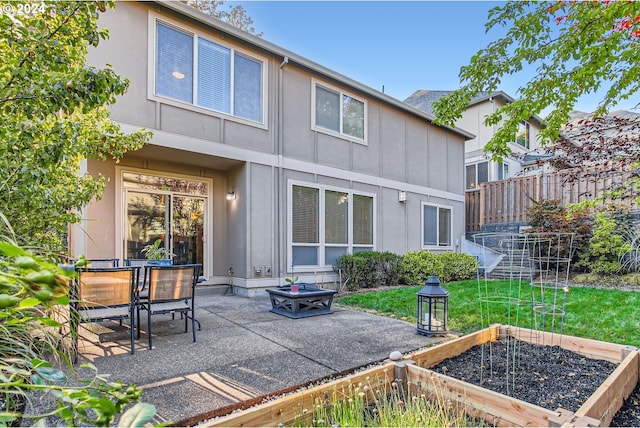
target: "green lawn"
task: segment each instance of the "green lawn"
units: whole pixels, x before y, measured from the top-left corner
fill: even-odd
[[[464,334],[476,331],[493,323],[500,323],[530,328],[534,327],[531,307],[532,293],[535,292],[536,302],[541,300],[539,288],[534,289],[527,283],[511,283],[507,281],[486,281],[469,280],[442,285],[450,292],[449,305],[448,327],[450,331]],[[570,289],[566,295],[566,301],[563,332],[569,335],[640,347],[640,292],[621,291],[609,289],[581,288],[576,287]],[[336,304],[367,310],[416,323],[417,293],[423,287],[398,287],[387,290],[346,296],[336,300]],[[557,293],[547,290],[545,294],[545,305],[551,305],[555,296],[557,306],[561,306],[565,294],[562,290]],[[546,330],[550,330],[551,316],[545,318]],[[557,316],[555,332],[560,332],[560,317]]]

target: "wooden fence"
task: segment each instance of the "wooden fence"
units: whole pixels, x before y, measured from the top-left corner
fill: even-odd
[[[495,181],[481,184],[478,190],[467,191],[465,195],[466,211],[466,232],[473,232],[480,231],[483,224],[522,222],[528,222],[527,211],[535,202],[543,200],[559,200],[562,205],[596,199],[605,195],[606,190],[612,188],[625,189],[628,185],[629,171],[599,173],[594,170],[583,173],[580,178],[575,178],[575,173],[569,170],[512,178],[507,180]],[[635,207],[637,192],[633,191],[632,197],[619,201]]]

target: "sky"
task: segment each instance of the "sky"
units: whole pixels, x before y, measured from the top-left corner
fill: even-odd
[[[500,3],[482,0],[470,1],[283,1],[254,0],[228,2],[233,5],[240,4],[253,20],[256,33],[262,33],[263,39],[402,101],[418,90],[455,90],[459,85],[458,75],[461,66],[468,64],[471,57],[502,34],[495,31],[485,32],[488,11]],[[518,87],[526,83],[527,76],[507,76],[499,89],[516,99]],[[591,112],[596,109],[599,98],[592,96],[579,100],[576,110]],[[620,104],[613,108],[630,110],[640,102],[639,96]]]

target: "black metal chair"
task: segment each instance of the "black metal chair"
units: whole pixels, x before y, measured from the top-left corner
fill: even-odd
[[[73,283],[71,306],[71,330],[73,337],[75,355],[73,360],[77,362],[78,352],[78,331],[80,323],[92,322],[113,319],[119,319],[121,323],[124,318],[130,318],[131,342],[131,355],[135,352],[134,340],[136,292],[137,287],[139,267],[109,267],[107,268],[83,268],[78,270],[78,279]]]
[[[194,343],[196,339],[196,333],[195,324],[201,325],[195,318],[195,289],[202,266],[201,264],[189,264],[185,265],[161,266],[149,265],[145,266],[147,283],[145,287],[147,291],[146,296],[140,297],[137,301],[138,325],[138,338],[140,334],[140,310],[147,310],[147,323],[149,349],[152,349],[152,316],[160,314],[172,314],[179,313],[185,318],[185,332],[188,332],[188,322],[191,318]]]

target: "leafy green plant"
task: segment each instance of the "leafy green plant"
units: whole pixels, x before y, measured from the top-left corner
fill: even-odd
[[[640,272],[640,225],[634,224],[622,229],[621,233],[625,241],[629,244],[630,248],[626,253],[621,256],[620,260],[624,272]]]
[[[334,271],[339,272],[341,276],[341,280],[344,287],[349,291],[355,291],[359,289],[364,273],[366,260],[362,257],[355,255],[342,255],[333,266]]]
[[[617,232],[618,228],[615,219],[606,213],[596,213],[594,220],[593,236],[590,239],[588,252],[583,257],[579,264],[589,267],[592,273],[613,274],[622,271],[622,264],[619,259],[626,253],[632,250],[631,244],[624,241],[623,237]]]
[[[295,418],[293,426],[334,427],[416,427],[420,426],[445,427],[483,426],[482,421],[470,420],[466,417],[461,405],[453,404],[437,391],[442,386],[436,385],[436,394],[421,385],[404,385],[395,381],[391,383],[382,379],[366,377],[365,382],[344,382],[319,397],[313,397],[314,405],[312,410],[302,409]]]
[[[48,416],[60,416],[70,427],[80,423],[89,423],[100,426],[109,426],[118,414],[128,405],[139,401],[141,392],[138,388],[108,381],[105,376],[95,373],[94,379],[78,386],[69,386],[67,376],[59,365],[66,365],[72,372],[71,355],[72,349],[64,332],[66,326],[65,311],[60,310],[70,304],[69,290],[75,275],[74,269],[66,270],[42,257],[29,253],[14,243],[3,239],[0,243],[0,335],[0,374],[0,424],[20,424],[24,417],[40,420]],[[57,398],[57,408],[49,413],[24,416],[24,411],[29,395],[34,392],[51,393]],[[152,405],[141,404],[130,409],[122,416],[125,420],[143,424],[152,419],[155,409]],[[95,369],[88,365],[83,367]]]
[[[86,53],[108,37],[108,30],[97,25],[99,15],[116,4],[112,1],[47,1],[39,3],[47,12],[37,13],[0,13],[0,29],[3,39],[0,49],[0,115],[0,134],[0,206],[16,231],[18,243],[56,250],[61,248],[69,224],[79,222],[82,208],[94,198],[100,198],[107,182],[106,177],[82,173],[81,166],[82,159],[120,160],[127,151],[142,148],[152,136],[148,131],[123,132],[118,124],[110,120],[108,106],[127,91],[129,82],[121,77],[111,68],[98,69],[87,64]]]
[[[583,254],[588,251],[589,241],[592,235],[592,227],[593,221],[590,206],[585,204],[570,204],[566,207],[562,207],[560,200],[541,200],[535,202],[527,211],[528,219],[528,224],[532,227],[528,232],[537,233],[552,234],[556,233],[569,234],[573,234],[572,243],[573,254],[568,254],[568,247],[560,248],[558,255],[564,257],[571,257],[571,267],[575,270],[580,270],[581,266],[577,264]],[[551,253],[556,254],[556,248]]]
[[[334,271],[339,272],[343,275],[343,282],[348,290],[354,291],[361,287],[366,288],[374,287],[382,285],[397,285],[399,278],[398,265],[402,256],[389,252],[367,251],[362,251],[351,255],[345,255],[340,258],[333,267]]]
[[[400,281],[404,284],[410,285],[425,284],[430,275],[434,275],[440,278],[443,274],[443,263],[437,254],[421,250],[410,252],[405,254],[399,264],[400,276]]]
[[[153,244],[149,244],[143,247],[141,251],[145,256],[146,259],[151,260],[156,260],[169,259],[176,255],[168,249],[161,246],[163,242],[161,239],[156,239]]]
[[[477,275],[479,264],[476,258],[468,254],[451,252],[447,252],[439,255],[439,259],[443,262],[443,273],[441,279],[442,282],[450,282],[470,279]]]

